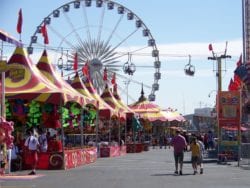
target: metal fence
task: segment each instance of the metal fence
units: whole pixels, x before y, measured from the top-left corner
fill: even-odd
[[[249,169],[250,171],[250,143],[242,143],[241,146],[241,155],[240,166],[246,169]]]

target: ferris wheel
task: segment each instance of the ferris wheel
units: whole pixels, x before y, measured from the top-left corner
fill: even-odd
[[[132,88],[135,87],[140,89],[139,85],[143,85],[145,93],[148,94],[148,98],[151,102],[155,100],[155,91],[159,90],[159,81],[161,77],[160,69],[161,65],[159,58],[159,52],[157,48],[156,43],[149,29],[142,20],[134,12],[122,5],[113,1],[107,0],[76,0],[65,4],[55,9],[48,15],[44,18],[33,34],[27,49],[29,56],[37,56],[44,47],[44,38],[42,35],[42,30],[45,24],[49,38],[49,42],[45,47],[48,52],[51,61],[67,80],[75,75],[74,62],[76,52],[78,60],[77,72],[84,80],[85,76],[83,69],[87,67],[89,73],[89,77],[100,94],[105,87],[105,82],[103,78],[105,71],[109,80],[111,80],[115,72],[116,78],[116,82],[121,91],[128,95],[126,84]],[[148,77],[145,72],[151,75]]]

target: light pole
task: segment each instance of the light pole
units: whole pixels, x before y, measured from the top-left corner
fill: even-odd
[[[125,80],[124,83],[126,87],[126,89],[127,101],[126,100],[128,106],[128,87],[130,83],[130,80]]]

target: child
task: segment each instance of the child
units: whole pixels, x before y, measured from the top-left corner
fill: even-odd
[[[200,145],[198,143],[196,138],[193,138],[193,139],[190,145],[190,149],[192,154],[192,158],[191,160],[192,162],[192,166],[194,171],[194,175],[198,174],[197,173],[197,168],[200,156]]]
[[[205,151],[205,147],[203,141],[202,143],[202,138],[200,137],[198,137],[198,143],[200,147],[200,156],[198,162],[198,166],[200,166],[200,174],[203,174],[203,155]]]
[[[5,171],[6,159],[7,158],[6,155],[7,157],[6,152],[6,145],[5,144],[1,144],[0,147],[0,175],[4,175]]]

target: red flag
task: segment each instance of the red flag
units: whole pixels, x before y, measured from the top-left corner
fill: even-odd
[[[23,21],[22,14],[22,9],[20,9],[18,15],[18,17],[17,28],[16,28],[18,33],[21,34],[22,30],[22,25]]]
[[[88,60],[82,68],[82,71],[84,75],[88,78],[89,78],[89,73],[88,62]]]
[[[116,84],[116,73],[113,73],[112,79],[111,82],[113,85]]]
[[[103,80],[106,81],[108,80],[107,71],[106,66],[104,69]]]
[[[231,78],[228,88],[229,91],[234,91],[238,90],[238,88],[236,84],[234,82],[232,78]]]
[[[213,49],[212,44],[209,44],[208,49],[209,47],[209,51],[213,51]]]
[[[78,54],[76,52],[74,56],[74,61],[73,68],[76,72],[78,68]]]
[[[44,44],[49,44],[49,42],[47,30],[45,22],[41,28],[41,31],[42,35],[44,38]]]
[[[240,89],[242,84],[242,80],[241,79],[238,75],[234,74],[234,79],[233,81],[235,84],[236,85],[238,86],[236,87]]]

